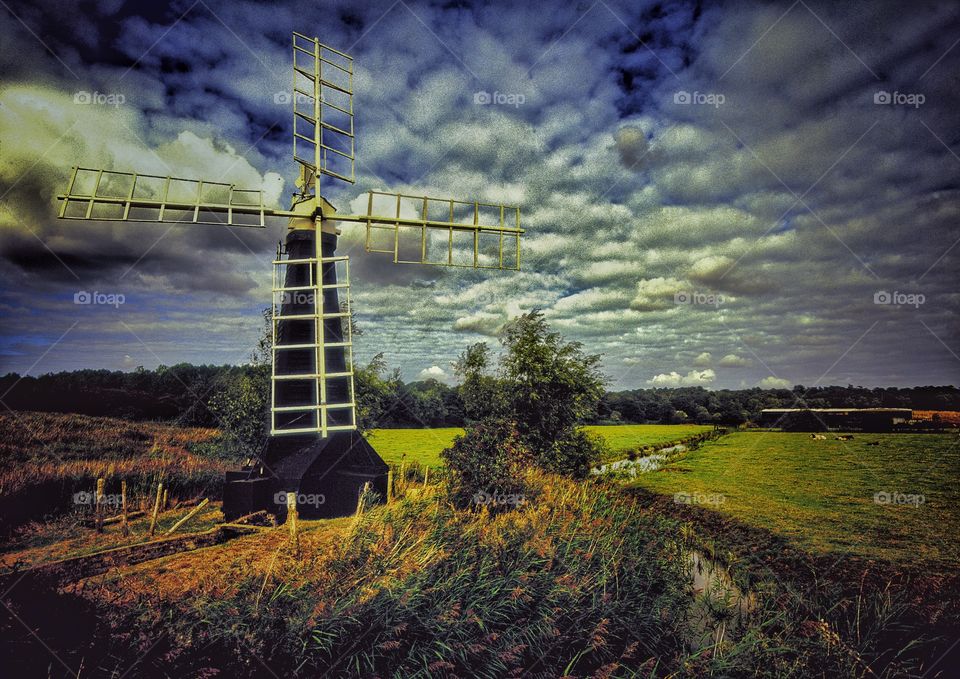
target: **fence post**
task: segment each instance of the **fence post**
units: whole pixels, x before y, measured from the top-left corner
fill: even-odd
[[[351,534],[355,532],[358,527],[361,520],[362,514],[365,508],[365,499],[371,487],[370,482],[369,481],[364,483],[364,485],[358,495],[358,499],[355,517],[351,529]]]
[[[129,528],[128,519],[127,488],[127,480],[121,480],[121,502],[122,508],[121,531],[123,536],[128,536],[130,532]]]
[[[163,491],[163,483],[159,481],[158,485],[156,497],[149,527],[149,536],[155,536],[156,525]]]
[[[297,491],[289,491],[286,493],[287,507],[287,522],[289,530],[289,539],[295,556],[299,556],[299,528],[297,504]]]
[[[429,481],[429,476],[430,468],[431,467],[427,466],[425,468],[423,484],[425,488],[427,486]]]
[[[394,500],[394,473],[392,468],[388,470],[387,479],[387,504],[391,504]]]
[[[105,485],[105,478],[98,478],[96,486],[95,503],[95,524],[96,532],[101,533],[103,532],[104,495]]]
[[[209,503],[209,499],[206,498],[200,503],[184,517],[177,522],[169,529],[165,535],[170,535],[196,515]]]

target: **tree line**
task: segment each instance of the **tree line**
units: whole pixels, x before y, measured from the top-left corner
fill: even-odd
[[[88,369],[24,377],[12,372],[0,378],[0,395],[10,409],[46,412],[68,412],[136,420],[174,421],[190,426],[218,426],[218,417],[210,407],[217,395],[245,380],[267,380],[260,365],[230,366],[179,364],[171,366],[162,365],[152,370],[140,367],[130,372]],[[762,409],[784,407],[895,407],[925,410],[960,410],[960,390],[952,386],[937,386],[868,388],[848,385],[807,388],[799,384],[791,389],[708,390],[701,387],[642,389],[604,392],[586,419],[594,423],[679,423],[683,422],[737,424],[755,420]],[[398,370],[390,371],[381,354],[366,365],[355,366],[360,417],[368,427],[428,427],[463,426],[469,417],[465,409],[465,391],[473,387],[465,382],[453,387],[435,380],[405,382]]]

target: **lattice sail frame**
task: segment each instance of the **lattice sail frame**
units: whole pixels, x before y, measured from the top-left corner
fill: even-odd
[[[290,435],[318,433],[325,438],[330,432],[356,430],[355,389],[354,383],[349,262],[349,256],[322,257],[321,246],[317,246],[317,255],[309,258],[283,258],[282,248],[278,248],[273,266],[271,401],[270,435]],[[313,350],[316,372],[278,374],[278,353],[283,351],[309,350]],[[311,400],[298,404],[277,406],[277,381],[311,381]],[[314,342],[290,344],[280,342],[280,321],[313,321]],[[283,305],[289,300],[289,296],[308,292],[312,295],[313,311],[307,314],[283,314]],[[328,379],[347,378],[348,397],[346,402],[331,402],[328,398]],[[345,371],[327,371],[326,348],[343,347],[345,354]],[[286,286],[286,268],[292,266],[305,266],[309,272],[306,286]],[[308,426],[281,427],[277,422],[277,414],[298,413],[311,414]],[[340,300],[340,308],[330,312],[324,308],[324,290],[342,290],[346,298]],[[341,341],[327,342],[324,320],[338,318],[342,324]],[[342,274],[338,271],[335,284],[324,284],[323,279],[323,265],[342,266]],[[330,411],[349,411],[349,425],[330,425]],[[319,232],[315,241],[320,243]]]
[[[353,59],[348,55],[304,35],[293,32],[293,158],[315,176],[317,172],[351,183],[355,183],[355,144],[353,102]]]
[[[333,219],[363,223],[366,227],[365,248],[367,252],[392,254],[394,263],[506,270],[519,270],[521,261],[520,242],[523,231],[520,227],[520,207],[503,204],[374,191],[369,191],[366,215],[336,215]]]
[[[263,190],[238,189],[235,184],[129,172],[122,172],[81,167],[73,167],[66,193],[58,197],[61,202],[58,217],[64,219],[100,221],[122,221],[197,224],[224,224],[230,226],[265,227],[265,217],[284,213],[264,206]],[[226,215],[226,220],[214,217],[221,214]]]

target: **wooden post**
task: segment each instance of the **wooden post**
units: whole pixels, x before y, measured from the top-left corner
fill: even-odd
[[[406,485],[405,481],[406,477],[405,473],[406,471],[406,461],[402,459],[400,467],[398,483],[397,488],[397,494],[402,496],[404,494]]]
[[[389,504],[394,501],[394,473],[392,468],[388,470],[387,481],[387,503]]]
[[[155,535],[156,526],[163,490],[163,483],[159,481],[158,485],[156,497],[149,527],[149,535],[151,536]]]
[[[127,495],[127,484],[126,480],[121,480],[121,502],[122,508],[121,531],[123,536],[128,536],[129,534],[128,514]]]
[[[355,531],[359,525],[365,506],[365,499],[366,495],[370,490],[370,482],[366,482],[358,494],[358,499],[355,517],[351,529],[351,534]]]
[[[103,532],[104,506],[105,499],[104,495],[105,483],[105,478],[98,478],[96,486],[95,503],[95,524],[96,532],[101,533]]]
[[[427,466],[425,468],[423,484],[425,487],[427,486],[429,481],[429,476],[430,468],[431,467]]]
[[[210,501],[206,498],[200,503],[184,517],[177,522],[167,531],[165,535],[169,536],[186,523],[203,509]]]
[[[295,555],[299,555],[299,532],[297,502],[297,491],[289,491],[286,493],[287,507],[287,522],[289,529],[289,537],[291,545]]]

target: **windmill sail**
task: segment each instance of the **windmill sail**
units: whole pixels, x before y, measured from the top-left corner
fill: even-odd
[[[73,167],[66,194],[60,194],[59,218],[79,220],[147,222],[197,224],[224,224],[229,226],[266,227],[265,218],[269,216],[288,216],[294,213],[264,207],[263,190],[239,189],[234,184],[184,178],[78,167]]]
[[[366,227],[365,250],[371,252],[391,254],[395,263],[520,270],[520,241],[524,232],[520,225],[520,207],[495,203],[455,200],[376,191],[370,191],[368,195],[366,214],[357,215],[334,215],[335,220],[364,223]]]
[[[345,256],[335,256],[336,234],[298,228],[290,231],[285,244],[274,261],[273,306],[273,361],[271,411],[271,435],[318,433],[325,437],[331,432],[356,429],[352,359],[352,332],[349,309],[349,259]],[[316,237],[321,239],[317,248]]]
[[[318,172],[350,183],[355,182],[355,169],[353,103],[353,59],[349,55],[322,44],[317,39],[293,33],[293,137],[294,159],[315,176]]]

